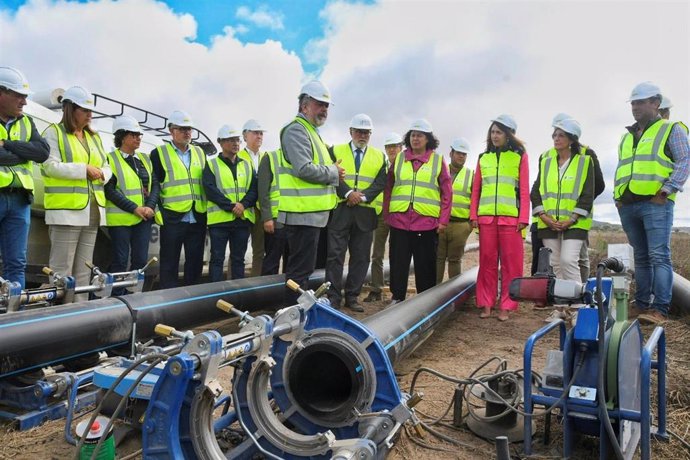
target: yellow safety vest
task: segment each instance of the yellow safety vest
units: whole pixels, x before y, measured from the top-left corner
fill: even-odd
[[[586,148],[582,147],[580,153],[572,156],[566,169],[562,176],[560,174],[557,151],[553,148],[543,153],[540,159],[540,179],[539,190],[545,212],[559,221],[568,220],[576,209],[577,202],[582,192],[589,169],[592,162],[591,157],[585,154]],[[592,223],[592,212],[585,217],[581,217],[569,228],[576,229],[590,230]],[[549,227],[539,218],[537,223],[539,230]]]
[[[356,173],[354,155],[349,143],[335,146],[333,150],[336,160],[341,160],[341,165],[345,170],[345,183],[352,189],[358,191],[364,190],[371,186],[379,172],[385,163],[385,157],[383,152],[372,147],[367,147],[362,156],[359,172]],[[381,212],[382,197],[383,193],[381,193],[371,202],[363,202],[358,205],[362,206],[369,207],[376,209],[377,214]],[[343,197],[340,202],[347,201]]]
[[[227,198],[234,203],[238,203],[247,192],[249,190],[253,176],[253,168],[249,162],[245,160],[239,159],[237,163],[236,172],[237,178],[235,179],[230,168],[220,157],[216,157],[209,162],[210,169],[215,179],[215,184],[219,191]],[[207,223],[210,225],[233,221],[237,218],[233,213],[224,210],[214,202],[209,201],[207,211]],[[248,220],[253,223],[255,222],[255,216],[253,208],[247,208],[243,212],[244,219]]]
[[[140,207],[144,205],[145,200],[142,181],[140,177],[124,159],[120,150],[116,149],[108,154],[108,160],[114,175],[117,180],[117,189],[126,197]],[[106,226],[133,226],[143,221],[140,217],[135,214],[126,211],[120,208],[111,201],[107,199],[106,204]],[[150,193],[153,174],[151,162],[149,156],[136,151],[134,155],[141,161],[149,175],[149,181],[147,185],[147,192]]]
[[[337,195],[333,186],[308,182],[297,176],[292,166],[287,160],[283,152],[281,156],[280,185],[279,211],[298,213],[318,212],[332,210],[337,204]],[[305,119],[299,116],[294,119],[293,123],[298,123],[306,129],[310,139],[313,158],[312,162],[317,165],[331,166],[333,162],[328,153],[326,146],[312,125]]]
[[[179,157],[175,149],[169,142],[157,148],[162,167],[165,171],[165,179],[161,184],[160,202],[165,209],[180,213],[185,213],[191,210],[193,205],[195,211],[199,213],[205,213],[207,207],[205,194],[202,184],[202,176],[206,161],[205,153],[198,146],[190,145],[191,154],[189,170]]]
[[[238,152],[238,157],[248,162],[251,167],[257,174],[258,168],[254,168],[254,164],[252,158],[253,154],[249,152],[246,148],[244,148]],[[266,153],[267,152],[259,152],[258,157],[259,155],[259,160],[258,164],[260,164],[261,160]],[[258,200],[255,205],[255,208],[260,210],[260,204]]]
[[[511,150],[503,151],[498,156],[496,152],[486,152],[480,155],[479,162],[482,182],[478,208],[478,215],[518,217],[519,213],[519,194],[518,196],[521,154]]]
[[[474,174],[473,170],[463,167],[457,174],[454,179],[452,184],[453,192],[453,196],[451,213],[451,217],[469,219],[470,213],[471,192]]]
[[[65,179],[48,176],[42,167],[42,174],[44,178],[44,208],[50,210],[76,210],[83,209],[88,205],[90,196],[92,192],[98,206],[104,207],[106,202],[102,180],[91,181],[86,178],[80,179]],[[62,163],[81,163],[101,168],[107,163],[107,156],[105,152],[99,135],[83,131],[84,136],[88,149],[84,147],[74,134],[68,133],[62,123],[50,125],[47,129],[54,128],[57,134],[59,151],[60,151]]]
[[[673,126],[677,122],[671,122],[660,118],[644,131],[636,146],[634,146],[634,137],[632,133],[628,132],[624,134],[619,145],[619,159],[615,175],[614,190],[614,199],[619,200],[627,188],[636,195],[653,196],[661,189],[666,179],[670,177],[673,170],[673,162],[665,153],[665,146]],[[667,197],[675,201],[675,193]]]
[[[415,172],[411,161],[406,161],[404,153],[399,154],[395,163],[395,182],[391,192],[389,211],[403,213],[408,211],[410,204],[419,215],[440,218],[441,202],[439,180],[443,165],[441,157],[434,152],[432,152],[427,162],[422,164]]]
[[[0,166],[0,188],[10,186],[14,181],[14,177],[17,177],[22,187],[27,190],[34,190],[34,185],[32,171],[32,161],[26,161],[14,166]],[[30,140],[32,133],[32,128],[30,120],[28,116],[24,115],[14,122],[8,133],[4,125],[0,123],[0,140],[7,140],[27,142]]]
[[[271,215],[273,219],[277,219],[278,213],[280,194],[280,175],[282,151],[283,150],[279,149],[274,151],[268,152],[269,164],[272,175],[272,180],[269,189],[269,195],[271,206]]]

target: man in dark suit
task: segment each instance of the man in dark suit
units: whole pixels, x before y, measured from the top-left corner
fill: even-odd
[[[345,170],[345,179],[341,180],[336,190],[339,200],[338,206],[333,212],[328,225],[328,250],[326,266],[326,280],[332,283],[328,294],[333,308],[339,308],[343,297],[342,275],[346,251],[350,252],[348,276],[344,287],[345,307],[358,312],[364,311],[357,299],[368,271],[373,233],[377,226],[377,214],[380,210],[382,194],[386,181],[386,164],[384,152],[368,146],[373,126],[371,118],[364,114],[354,115],[350,125],[351,142],[334,146],[332,150],[333,155]]]

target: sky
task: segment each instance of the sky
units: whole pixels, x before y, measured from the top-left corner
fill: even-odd
[[[249,118],[258,119],[267,129],[263,148],[277,149],[279,129],[295,115],[300,85],[317,77],[330,88],[333,100],[328,120],[320,131],[328,144],[348,142],[348,123],[355,113],[368,113],[375,123],[371,143],[380,148],[384,135],[392,130],[404,135],[414,118],[427,118],[441,142],[438,152],[447,156],[453,138],[465,136],[473,147],[466,163],[473,168],[483,148],[491,119],[504,112],[513,115],[518,124],[517,135],[527,144],[532,180],[536,177],[538,156],[551,147],[551,117],[562,111],[574,116],[583,126],[582,141],[598,153],[608,188],[595,202],[595,220],[619,223],[611,195],[618,143],[626,125],[633,123],[628,100],[632,87],[643,81],[654,81],[673,102],[672,119],[690,122],[690,1],[512,1],[394,0],[372,1],[318,0],[264,1],[102,0],[98,1],[0,0],[0,63],[23,70],[35,92],[80,84],[94,92],[166,115],[178,108],[190,113],[198,127],[215,140],[217,128],[226,123],[240,127]],[[690,226],[690,190],[678,197],[675,212],[675,226]]]

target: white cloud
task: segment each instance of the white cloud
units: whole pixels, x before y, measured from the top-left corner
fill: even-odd
[[[556,112],[569,112],[583,124],[582,140],[599,154],[608,188],[598,200],[594,218],[617,223],[618,217],[612,203],[612,186],[618,143],[626,125],[633,123],[627,99],[636,82],[653,80],[674,100],[673,118],[688,122],[690,113],[688,16],[690,8],[685,2],[536,2],[384,1],[375,5],[330,3],[322,14],[327,23],[326,35],[317,48],[327,55],[318,57],[326,63],[321,79],[330,87],[335,105],[323,130],[329,141],[342,142],[348,140],[347,123],[354,113],[365,112],[372,116],[375,126],[372,142],[379,145],[387,131],[405,132],[412,119],[423,116],[431,121],[441,142],[440,152],[446,154],[453,137],[462,136],[469,138],[475,153],[467,161],[473,165],[484,146],[490,119],[501,113],[513,113],[519,125],[518,136],[527,142],[533,180],[539,154],[551,146],[550,120]],[[690,226],[690,200],[677,200],[675,225]]]
[[[235,38],[237,28],[228,27],[207,46],[193,42],[197,29],[193,16],[176,14],[164,4],[151,0],[104,1],[84,3],[41,0],[31,0],[13,15],[0,11],[0,50],[13,50],[12,54],[3,52],[3,64],[16,66],[24,72],[35,90],[82,85],[92,91],[165,115],[176,109],[183,109],[190,113],[199,127],[214,139],[218,126],[228,123],[241,126],[249,117],[259,119],[269,129],[264,148],[277,148],[277,132],[294,114],[303,72],[300,59],[273,40],[260,44],[243,44]]]
[[[236,11],[236,18],[249,22],[259,27],[268,28],[272,30],[280,30],[284,29],[283,19],[283,15],[271,10],[267,6],[263,5],[252,11],[248,6],[240,6]]]

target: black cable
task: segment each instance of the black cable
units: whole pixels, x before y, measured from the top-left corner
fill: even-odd
[[[107,397],[111,395],[114,390],[122,381],[126,376],[142,363],[158,357],[163,357],[168,358],[168,356],[160,353],[150,353],[152,354],[145,355],[136,360],[117,378],[112,386],[107,391],[99,403],[93,411],[94,412],[87,425],[87,430],[92,426],[96,418],[100,412]],[[73,460],[79,460],[80,456],[80,451],[83,446],[86,439],[88,431],[84,433],[76,447],[76,452]]]

